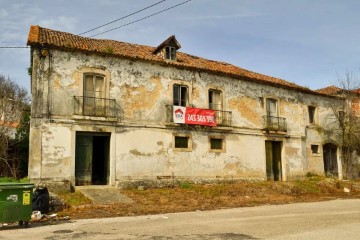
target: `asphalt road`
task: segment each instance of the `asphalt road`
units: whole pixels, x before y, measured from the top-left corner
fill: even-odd
[[[53,225],[46,225],[32,224],[28,229],[12,226],[0,227],[0,239],[44,239],[51,240],[74,239],[99,239],[103,240],[112,239],[121,239],[170,240],[174,239],[195,240],[214,240],[223,239],[227,240],[250,239],[337,239],[360,239],[360,200],[335,200],[325,202],[303,203],[230,209],[211,211],[203,211],[157,215],[80,220],[63,222]]]

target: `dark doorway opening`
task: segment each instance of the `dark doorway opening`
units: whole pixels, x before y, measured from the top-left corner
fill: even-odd
[[[110,133],[100,133],[76,132],[75,169],[75,185],[79,186],[84,185],[107,185],[109,177],[109,161],[110,139]]]
[[[337,146],[331,143],[328,143],[323,145],[323,155],[324,167],[324,171],[325,175],[338,176],[337,154]]]
[[[278,141],[265,141],[266,153],[266,166],[267,180],[280,181],[282,180],[281,153],[281,151],[282,143]]]

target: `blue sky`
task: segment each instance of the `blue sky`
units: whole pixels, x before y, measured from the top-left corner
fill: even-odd
[[[316,89],[336,84],[337,78],[348,72],[359,73],[360,41],[360,1],[356,0],[193,0],[183,5],[142,21],[96,37],[152,46],[157,46],[169,36],[174,34],[182,47],[179,51],[209,59],[227,62],[252,71],[279,78],[304,86]],[[38,25],[48,28],[77,34],[139,10],[161,0],[64,0],[60,1],[38,0],[0,0],[0,46],[25,46],[30,25]],[[30,49],[0,49],[0,74],[11,77],[20,85],[30,90],[30,82],[27,69],[30,65]],[[186,0],[167,0],[154,7],[100,29],[102,31],[122,25],[185,1]],[[98,33],[98,30],[84,36]]]

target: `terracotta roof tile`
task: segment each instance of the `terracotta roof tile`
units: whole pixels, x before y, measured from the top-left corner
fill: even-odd
[[[133,44],[111,40],[99,39],[94,39],[80,36],[68,33],[44,28],[37,26],[32,26],[31,25],[27,44],[33,46],[41,46],[67,50],[89,52],[101,54],[107,54],[115,56],[119,56],[132,59],[138,59],[156,62],[165,65],[172,65],[183,68],[189,68],[193,70],[200,70],[209,71],[213,73],[221,74],[253,81],[285,88],[292,89],[313,94],[317,94],[324,95],[320,92],[315,92],[309,89],[281,79],[264,75],[254,72],[223,62],[209,60],[180,52],[177,52],[177,61],[168,61],[153,53],[156,47]]]
[[[314,91],[324,94],[331,95],[336,96],[334,95],[339,95],[343,93],[351,93],[360,94],[360,89],[348,90],[343,89],[335,86],[331,86],[320,89]]]
[[[353,90],[353,92],[358,93],[356,94],[360,94],[360,88],[358,89]]]
[[[342,89],[338,87],[334,86],[329,86],[324,88],[316,90],[315,91],[317,92],[330,95],[335,95],[339,93],[341,93]]]

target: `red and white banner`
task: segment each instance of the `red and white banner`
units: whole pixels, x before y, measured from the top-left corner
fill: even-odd
[[[214,110],[207,109],[191,108],[179,106],[173,106],[173,115],[174,123],[187,124],[203,125],[208,126],[216,126],[216,114]]]

